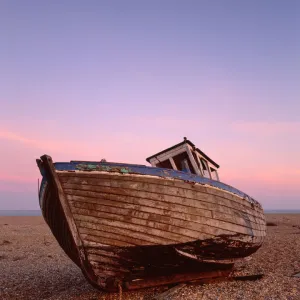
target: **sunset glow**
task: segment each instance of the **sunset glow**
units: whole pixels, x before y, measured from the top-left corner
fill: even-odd
[[[272,2],[272,10],[264,3],[253,1],[236,6],[237,2],[221,2],[183,1],[169,8],[170,1],[138,2],[106,1],[92,2],[88,5],[83,2],[43,3],[38,1],[20,2],[18,6],[8,1],[0,5],[0,31],[4,47],[0,48],[1,81],[0,88],[0,209],[38,209],[37,182],[40,175],[34,159],[48,153],[55,161],[86,160],[102,160],[146,164],[145,158],[182,141],[184,135],[220,165],[220,180],[242,190],[261,202],[265,209],[300,209],[300,89],[300,51],[299,18],[292,3]],[[288,12],[289,18],[283,16]]]

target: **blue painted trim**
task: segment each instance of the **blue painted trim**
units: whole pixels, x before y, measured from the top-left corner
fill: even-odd
[[[60,162],[54,163],[55,169],[59,171],[71,171],[80,170],[80,165],[88,167],[91,172],[97,168],[105,171],[109,171],[113,172],[115,168],[119,168],[121,173],[130,173],[144,175],[156,176],[164,178],[170,178],[179,179],[183,181],[192,182],[210,185],[217,188],[236,194],[252,203],[260,204],[255,200],[246,194],[235,188],[224,183],[196,175],[170,169],[151,167],[140,165],[119,163],[101,162],[74,161],[68,162]]]

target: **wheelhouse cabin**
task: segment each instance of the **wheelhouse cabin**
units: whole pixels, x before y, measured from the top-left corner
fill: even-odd
[[[215,180],[219,181],[219,176],[217,170],[220,166],[199,149],[190,141],[185,138],[184,137],[184,141],[169,148],[147,158],[146,160],[154,167],[172,169],[194,174]]]

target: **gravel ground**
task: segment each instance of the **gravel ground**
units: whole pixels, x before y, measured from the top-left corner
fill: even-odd
[[[89,285],[76,265],[71,262],[61,249],[53,237],[49,229],[41,217],[0,217],[0,300],[25,299],[62,299],[66,300],[73,299],[104,299],[108,300],[119,299],[120,294],[109,294],[98,291]],[[236,264],[236,275],[248,275],[264,273],[264,277],[256,281],[238,281],[224,282],[202,285],[187,285],[167,299],[184,300],[200,299],[204,300],[213,299],[217,300],[246,299],[296,299],[300,300],[300,278],[290,276],[300,270],[300,214],[281,215],[271,214],[267,216],[268,222],[273,222],[278,226],[268,226],[267,237],[263,246],[252,256]],[[161,287],[131,292],[123,292],[122,299],[136,299],[151,300],[153,296],[163,292],[168,287]]]

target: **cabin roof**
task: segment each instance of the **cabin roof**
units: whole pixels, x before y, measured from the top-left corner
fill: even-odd
[[[176,148],[186,143],[190,145],[191,147],[195,147],[195,145],[189,140],[185,139],[184,141],[173,146],[157,153],[147,158],[146,157],[146,161],[150,163],[150,159],[151,159],[168,151]],[[221,167],[209,157],[203,152],[200,149],[196,148],[195,150],[208,161],[212,164],[217,168]]]

